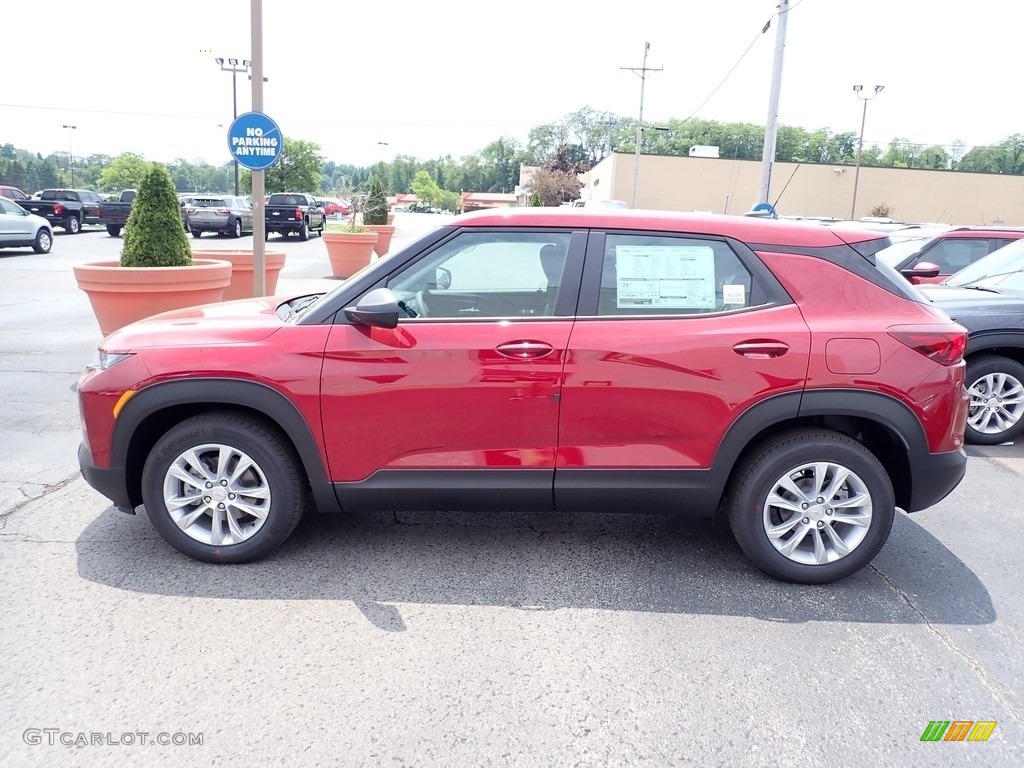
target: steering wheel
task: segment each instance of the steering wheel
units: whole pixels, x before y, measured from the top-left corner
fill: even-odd
[[[426,297],[428,292],[421,290],[416,292],[414,301],[415,309],[420,318],[430,317],[431,313],[428,306]]]

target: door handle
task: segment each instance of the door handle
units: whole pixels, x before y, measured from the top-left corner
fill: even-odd
[[[780,341],[768,340],[754,340],[736,344],[733,348],[736,353],[742,356],[752,359],[772,359],[780,357],[786,354],[789,350],[788,345]]]
[[[554,348],[549,344],[543,342],[533,341],[518,341],[516,342],[510,342],[499,345],[496,349],[499,354],[514,359],[534,359],[544,357],[553,352]]]

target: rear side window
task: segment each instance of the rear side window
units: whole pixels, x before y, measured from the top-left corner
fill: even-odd
[[[608,234],[605,244],[597,315],[686,315],[742,309],[764,302],[764,292],[754,291],[754,279],[735,252],[724,242],[672,236]]]

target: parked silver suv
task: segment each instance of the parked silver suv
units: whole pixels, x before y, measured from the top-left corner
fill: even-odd
[[[244,234],[253,234],[253,213],[251,205],[243,198],[231,196],[195,196],[185,210],[189,229],[194,238],[199,238],[205,232],[212,232],[230,235],[237,238]]]

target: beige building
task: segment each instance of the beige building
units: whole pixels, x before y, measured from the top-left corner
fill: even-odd
[[[926,170],[861,167],[857,195],[857,208],[852,218],[865,217],[875,205],[886,204],[892,209],[892,218],[910,223],[940,222],[961,225],[1002,224],[1024,226],[1024,176]],[[640,157],[637,208],[739,214],[749,211],[757,201],[761,170],[760,161],[715,158],[644,155]],[[780,163],[774,164],[770,195],[780,215],[850,218],[856,168],[850,166]],[[584,198],[632,201],[634,154],[614,154],[602,160],[589,172],[589,181],[582,194]]]

